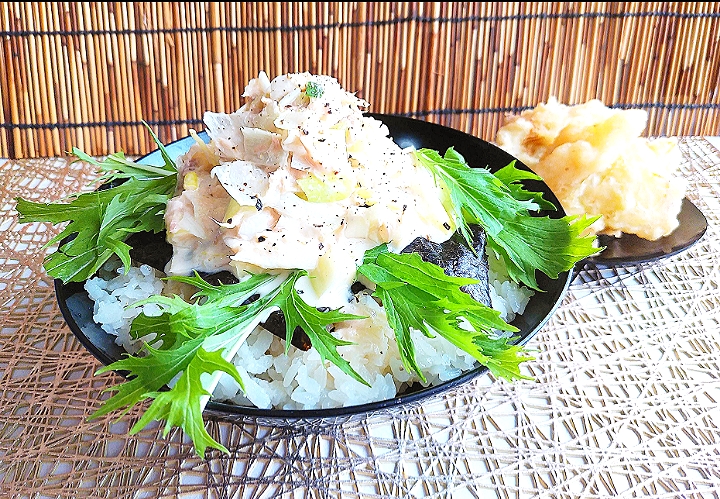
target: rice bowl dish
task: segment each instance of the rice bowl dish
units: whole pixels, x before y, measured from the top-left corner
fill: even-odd
[[[210,144],[198,140],[178,161],[178,191],[168,204],[165,219],[168,241],[173,245],[173,256],[164,270],[166,275],[186,275],[193,271],[208,272],[232,271],[233,275],[303,268],[310,274],[299,281],[305,301],[318,307],[336,308],[368,319],[342,322],[335,327],[335,336],[354,343],[337,349],[370,386],[361,383],[332,365],[327,367],[316,350],[285,349],[285,341],[258,325],[231,360],[242,376],[245,391],[226,373],[219,379],[212,398],[265,409],[315,409],[353,406],[392,398],[414,383],[432,384],[447,381],[476,366],[476,359],[440,336],[428,338],[418,331],[411,331],[418,361],[426,380],[405,369],[384,311],[367,290],[356,294],[351,291],[363,252],[381,243],[391,243],[397,253],[419,236],[441,244],[456,230],[441,203],[442,193],[429,170],[416,168],[410,155],[388,137],[388,129],[380,121],[361,114],[368,104],[342,89],[334,79],[304,74],[279,77],[272,82],[263,74],[250,82],[245,93],[250,102],[234,114],[206,113],[205,118]],[[116,259],[84,285],[94,304],[93,319],[128,352],[137,353],[143,340],[130,338],[130,324],[138,314],[160,315],[157,304],[128,309],[133,303],[164,292],[163,280],[147,265],[125,271]],[[508,323],[521,314],[534,291],[509,279],[499,256],[491,254],[489,288],[493,306]],[[319,187],[331,191],[322,202],[306,202],[303,181],[322,179]],[[300,92],[310,80],[318,83],[324,94],[306,101]]]
[[[368,104],[343,89],[334,78],[305,74],[283,75],[271,81],[262,73],[246,87],[247,104],[233,114],[206,113],[206,140],[193,133],[172,157],[161,144],[157,154],[165,164],[157,167],[127,161],[120,153],[97,165],[110,173],[105,180],[121,179],[114,196],[104,191],[72,201],[76,209],[100,202],[104,212],[90,241],[75,237],[89,221],[67,217],[72,222],[55,240],[60,248],[46,260],[47,272],[55,278],[60,306],[74,333],[107,365],[98,372],[123,371],[130,376],[94,416],[154,399],[132,431],[157,418],[187,431],[201,456],[208,446],[226,450],[200,427],[204,407],[240,407],[253,414],[336,414],[400,399],[409,391],[428,391],[466,379],[486,368],[507,380],[525,378],[518,366],[533,357],[521,346],[548,318],[569,284],[569,271],[578,260],[598,251],[583,232],[594,220],[553,212],[555,199],[532,172],[515,167],[511,157],[474,138],[481,147],[464,152],[477,165],[493,154],[494,171],[473,168],[449,143],[444,154],[405,142],[382,121],[365,114]],[[160,233],[172,254],[159,265],[136,257],[127,234]],[[56,220],[61,206],[18,201],[23,221]],[[423,129],[443,132],[428,140],[466,142],[469,136],[427,123]],[[96,329],[120,347],[103,350]],[[92,310],[82,324],[78,307]]]

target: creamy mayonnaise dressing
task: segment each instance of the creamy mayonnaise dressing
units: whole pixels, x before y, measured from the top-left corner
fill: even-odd
[[[249,271],[281,274],[293,269],[306,269],[310,275],[298,283],[305,301],[314,306],[341,307],[349,301],[356,271],[365,251],[385,242],[397,253],[418,236],[442,243],[456,230],[441,202],[445,195],[428,170],[415,164],[411,152],[403,150],[388,137],[388,128],[379,121],[362,115],[369,104],[343,89],[334,78],[303,73],[280,76],[271,81],[263,72],[245,88],[246,104],[233,114],[206,113],[204,119],[211,142],[206,145],[200,141],[178,160],[179,176],[177,195],[168,203],[166,214],[167,235],[175,253],[166,270],[169,275],[187,275],[194,270],[208,272],[228,270],[241,278]],[[315,92],[308,92],[308,82]]]

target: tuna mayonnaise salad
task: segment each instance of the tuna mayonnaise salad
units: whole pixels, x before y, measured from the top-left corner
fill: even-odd
[[[387,127],[377,120],[362,114],[369,104],[343,89],[333,77],[296,74],[280,76],[271,81],[263,72],[249,83],[244,94],[250,101],[233,114],[205,113],[205,121],[212,145],[197,144],[179,162],[178,194],[169,201],[165,218],[168,238],[175,251],[167,271],[170,275],[187,274],[190,270],[213,272],[225,269],[240,277],[243,273],[303,269],[309,272],[298,284],[304,291],[303,298],[308,304],[336,308],[348,304],[357,269],[365,251],[386,242],[392,252],[399,252],[418,236],[440,244],[457,230],[442,204],[444,194],[429,170],[415,165],[413,159],[388,137]],[[320,89],[310,97],[307,87]]]

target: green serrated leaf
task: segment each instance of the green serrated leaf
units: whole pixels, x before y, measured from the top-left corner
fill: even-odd
[[[352,343],[338,339],[328,332],[327,327],[332,324],[347,320],[362,319],[363,317],[331,310],[322,312],[304,302],[295,288],[298,279],[308,273],[305,271],[296,271],[278,288],[278,292],[269,300],[269,304],[276,306],[282,310],[286,324],[286,349],[289,348],[295,327],[301,327],[309,338],[313,348],[317,350],[323,361],[330,361],[345,373],[361,383],[370,386],[337,351],[337,346],[348,345]]]
[[[257,291],[257,289],[273,280],[277,279],[277,277],[269,274],[260,274],[250,275],[247,279],[235,284],[213,285],[204,280],[198,273],[193,276],[172,276],[172,280],[192,285],[198,289],[193,298],[204,298],[214,303],[216,307],[233,307],[241,304]]]
[[[101,162],[76,148],[71,149],[74,156],[99,168],[105,174],[98,180],[112,187],[89,192],[72,194],[65,203],[38,203],[16,198],[20,223],[37,222],[48,222],[53,224],[68,223],[59,235],[51,239],[46,246],[62,243],[56,252],[46,258],[44,265],[49,275],[65,282],[84,281],[90,277],[114,254],[120,257],[125,267],[129,267],[129,248],[124,242],[131,233],[146,231],[158,232],[164,228],[164,214],[167,203],[174,193],[177,180],[176,166],[155,134],[150,131],[161,152],[164,162],[162,167],[141,164],[127,159],[122,151],[110,155]]]
[[[148,130],[154,141],[158,147],[164,162],[163,168],[168,172],[173,173],[177,171],[177,168],[174,161],[170,156],[164,144],[160,141],[158,137],[147,122],[143,121],[143,123]]]
[[[377,284],[373,295],[381,300],[390,325],[394,332],[403,364],[408,371],[417,374],[422,380],[426,380],[416,360],[411,330],[417,330],[430,337],[439,334],[471,355],[495,373],[509,379],[521,378],[518,365],[528,359],[521,348],[508,344],[507,340],[492,336],[490,332],[494,330],[513,331],[518,330],[501,319],[498,312],[477,301],[459,288],[476,280],[447,276],[441,267],[424,261],[416,253],[396,254],[390,252],[384,244],[366,252],[358,272]],[[474,331],[462,326],[466,323],[470,324]]]
[[[201,347],[204,339],[203,337],[180,342],[167,349],[159,350],[146,346],[146,356],[129,356],[102,368],[97,371],[97,375],[112,371],[128,371],[130,379],[121,384],[107,389],[116,393],[104,403],[90,418],[93,419],[118,410],[122,410],[120,416],[124,415],[133,405],[159,391],[171,381],[178,373],[183,371]]]
[[[201,382],[201,375],[223,372],[233,377],[244,390],[243,382],[236,368],[223,356],[225,352],[234,352],[261,320],[274,310],[283,310],[289,330],[288,345],[295,327],[302,326],[323,359],[337,364],[342,370],[360,381],[364,382],[337,352],[337,346],[349,344],[332,336],[326,328],[330,324],[360,317],[335,311],[320,311],[304,302],[295,288],[298,279],[307,273],[299,270],[277,284],[264,296],[248,304],[243,304],[249,297],[270,286],[279,278],[268,274],[251,275],[236,285],[211,285],[197,274],[188,277],[174,276],[169,279],[196,286],[195,302],[189,303],[179,297],[154,296],[135,303],[135,307],[153,303],[160,307],[162,313],[157,317],[148,317],[142,314],[132,322],[130,334],[135,339],[154,334],[154,341],[163,340],[159,349],[145,345],[143,356],[125,358],[102,369],[98,373],[114,370],[129,371],[130,379],[113,390],[118,391],[96,412],[95,417],[117,410],[124,410],[148,398],[153,399],[152,404],[133,428],[133,432],[139,431],[153,420],[165,420],[165,433],[173,426],[180,427],[192,439],[198,454],[203,456],[208,446],[227,451],[207,434],[202,417],[203,401],[211,395]],[[168,391],[159,391],[174,378],[178,381]]]
[[[17,198],[17,207],[21,223],[33,222],[68,223],[61,233],[49,242],[48,246],[64,241],[55,252],[47,257],[44,264],[48,275],[66,282],[87,280],[114,254],[118,255],[126,265],[129,258],[129,247],[123,243],[131,233],[146,231],[158,232],[164,228],[163,214],[168,200],[174,194],[176,178],[168,176],[147,180],[130,179],[115,187],[77,195],[68,203],[36,203]]]
[[[204,457],[207,448],[212,447],[228,453],[227,449],[208,434],[203,420],[201,399],[211,395],[201,384],[201,374],[211,374],[219,371],[229,374],[242,386],[242,380],[234,365],[225,360],[218,351],[209,352],[200,347],[185,368],[176,383],[169,391],[149,393],[145,395],[154,399],[151,405],[132,428],[129,434],[136,434],[154,420],[165,420],[163,435],[167,434],[172,427],[180,427],[193,442],[198,457]]]
[[[540,192],[526,190],[522,181],[529,180],[542,181],[541,177],[529,171],[516,168],[515,165],[516,161],[514,161],[494,173],[495,177],[502,181],[508,188],[512,196],[516,199],[522,201],[532,201],[534,204],[530,211],[535,211],[543,209],[548,210],[555,210],[556,208],[554,204],[544,198],[544,193]]]
[[[161,346],[155,348],[163,349],[167,349],[173,346],[177,340],[175,330],[171,327],[170,314],[166,312],[158,316],[148,316],[144,314],[140,314],[133,320],[129,334],[135,340],[145,337],[153,333],[154,337],[153,344],[162,340]]]
[[[469,226],[475,224],[482,226],[487,233],[489,245],[504,256],[511,278],[539,291],[535,273],[539,271],[553,278],[570,269],[579,261],[602,250],[593,246],[596,237],[582,234],[598,217],[566,217],[558,218],[533,216],[530,211],[536,211],[542,201],[541,197],[512,185],[521,174],[511,169],[507,170],[499,178],[483,168],[470,168],[460,154],[452,150],[443,157],[436,151],[423,149],[414,152],[418,163],[426,167],[446,186],[450,193],[450,206],[446,207],[468,246],[472,248],[472,236]]]

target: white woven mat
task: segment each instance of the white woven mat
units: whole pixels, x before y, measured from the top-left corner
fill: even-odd
[[[13,209],[15,195],[47,199],[76,190],[86,180],[78,167],[62,160],[0,161],[0,250],[0,497],[96,497],[119,498],[182,497],[455,497],[674,497],[695,498],[720,496],[720,369],[719,282],[720,152],[703,138],[683,139],[684,173],[690,181],[690,197],[710,221],[708,232],[698,244],[685,253],[658,263],[618,268],[587,268],[578,275],[558,312],[529,345],[538,349],[538,359],[525,368],[537,381],[511,384],[484,376],[441,399],[407,411],[333,429],[302,427],[287,429],[209,422],[210,431],[232,450],[231,456],[210,453],[208,461],[196,458],[188,441],[176,430],[164,438],[157,424],[132,437],[126,434],[135,412],[117,423],[110,418],[89,423],[84,419],[98,407],[111,378],[91,376],[99,365],[69,332],[55,303],[51,280],[40,269],[41,246],[50,236],[42,227],[17,225]]]

